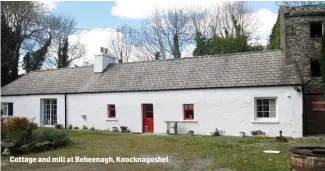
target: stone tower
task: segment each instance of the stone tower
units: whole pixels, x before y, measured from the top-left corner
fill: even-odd
[[[287,7],[280,7],[280,13],[279,11],[280,19],[281,48],[286,56],[285,62],[288,64],[295,64],[303,82],[305,84],[304,89],[304,93],[321,93],[320,87],[321,83],[320,70],[319,65],[321,41],[321,37],[325,27],[325,5],[317,5],[313,6]]]

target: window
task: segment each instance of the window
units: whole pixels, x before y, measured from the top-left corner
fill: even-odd
[[[153,104],[145,104],[144,108],[145,110],[145,118],[153,118]]]
[[[9,103],[3,102],[5,103],[1,103],[1,115],[12,116],[13,116],[13,103]]]
[[[310,62],[311,76],[314,77],[320,77],[321,75],[320,69],[320,65],[319,60],[311,60]]]
[[[310,23],[310,37],[313,38],[321,37],[322,35],[322,24],[321,22],[318,22],[314,23]]]
[[[194,120],[194,105],[192,104],[185,104],[183,105],[184,113],[184,120]]]
[[[55,99],[45,99],[43,100],[44,108],[44,125],[53,125],[57,124],[57,100]]]
[[[116,112],[115,105],[113,104],[109,104],[108,107],[108,118],[116,118]]]
[[[146,113],[146,118],[153,118],[153,111],[146,111],[146,112],[145,115]]]
[[[276,118],[276,99],[256,99],[256,118]]]

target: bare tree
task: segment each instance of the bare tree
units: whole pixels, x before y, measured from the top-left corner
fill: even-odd
[[[81,44],[79,40],[74,40],[74,42],[73,43],[70,39],[69,41],[69,36],[76,32],[76,22],[74,18],[69,16],[64,16],[60,15],[54,16],[54,15],[49,17],[50,30],[50,34],[51,34],[53,38],[53,42],[47,55],[46,63],[43,67],[49,68],[53,67],[57,68],[62,67],[66,67],[73,63],[73,61],[76,61],[83,57],[85,53],[85,45]],[[60,56],[65,55],[69,56],[67,58],[63,58]],[[61,51],[65,48],[68,50],[65,52]],[[63,66],[62,63],[66,63]],[[67,54],[62,54],[62,53],[66,53]]]
[[[208,10],[207,17],[206,17],[208,21],[208,26],[205,27],[209,28],[206,30],[208,30],[206,34],[202,34],[205,35],[207,37],[211,37],[219,33],[222,28],[221,17],[222,10],[222,6],[216,5],[214,6],[213,6],[209,9]]]
[[[154,59],[157,52],[161,53],[161,58],[164,59],[172,57],[176,58],[180,58],[182,50],[191,39],[191,35],[189,33],[189,18],[186,12],[182,9],[175,9],[166,11],[156,8],[150,18],[142,23],[142,27],[140,31],[139,35],[136,40],[136,47],[139,47],[141,52],[135,56],[140,56],[150,54],[150,59]]]
[[[222,10],[222,15],[223,13],[221,20],[223,25],[223,29],[219,31],[224,38],[226,34],[237,35],[234,33],[239,33],[241,35],[250,36],[255,32],[258,27],[258,22],[256,19],[256,15],[252,9],[248,6],[247,2],[241,1],[239,1],[235,2],[230,2],[224,3]],[[238,32],[238,31],[239,26],[240,27],[240,31]]]
[[[194,36],[198,34],[199,33],[206,37],[212,37],[215,33],[216,35],[217,31],[221,25],[220,22],[220,17],[221,7],[217,5],[216,5],[204,10],[203,8],[199,6],[195,6],[188,9],[187,10],[187,11],[189,15],[190,25],[189,29],[191,34]]]
[[[226,36],[226,33],[233,36],[236,31],[236,26],[241,26],[241,34],[246,34],[244,35],[250,36],[254,32],[255,32],[258,26],[255,14],[253,10],[248,6],[246,2],[241,1],[239,2],[226,2],[220,5],[216,5],[211,7],[207,9],[202,9],[201,7],[197,6],[190,8],[187,10],[189,14],[191,35],[195,36],[198,32],[202,35],[207,38],[211,38],[215,35],[218,35],[224,37]]]
[[[255,11],[249,7],[246,2],[226,2],[222,4],[213,6],[207,9],[197,6],[185,9],[172,9],[164,11],[157,8],[148,19],[143,22],[138,34],[136,33],[133,53],[141,60],[151,60],[155,59],[155,54],[159,53],[161,59],[172,58],[178,58],[180,57],[184,47],[195,44],[198,35],[203,37],[207,40],[215,36],[218,36],[224,38],[234,38],[238,37],[249,40],[253,39],[253,35],[259,26]]]
[[[132,49],[132,45],[134,41],[134,30],[126,25],[122,25],[117,29],[117,33],[113,34],[108,43],[108,53],[112,55],[117,58],[119,63],[123,63],[128,62],[133,48]]]

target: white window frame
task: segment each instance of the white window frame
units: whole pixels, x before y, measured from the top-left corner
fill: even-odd
[[[1,116],[8,116],[9,111],[9,107],[8,103],[4,102],[5,103],[1,103],[1,110],[3,111],[3,115]],[[6,113],[5,115],[5,110],[4,109],[6,106]]]
[[[43,101],[42,106],[43,104],[42,112],[43,116],[42,123],[43,121],[43,126],[53,126],[57,124],[57,100],[56,98],[53,98],[49,99],[42,99]],[[52,102],[54,100],[56,101],[55,106],[55,113],[56,119],[55,117],[56,123],[52,124],[52,115],[54,115],[53,111],[54,113],[53,106],[54,106]],[[46,101],[50,101],[49,109],[46,109]],[[49,121],[46,116],[47,115],[49,115]],[[48,114],[46,114],[46,111],[44,110],[48,110]]]
[[[275,97],[255,97],[254,100],[254,121],[259,122],[274,122],[278,123],[278,111],[277,98]],[[275,118],[267,117],[257,117],[257,109],[258,111],[257,104],[257,100],[275,100]]]

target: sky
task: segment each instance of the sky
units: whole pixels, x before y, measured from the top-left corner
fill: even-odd
[[[214,0],[188,0],[184,1],[176,0],[117,0],[113,2],[111,1],[59,1],[45,2],[53,14],[62,14],[72,16],[76,19],[77,24],[77,28],[90,29],[88,30],[78,30],[75,34],[70,36],[72,41],[79,39],[81,43],[85,44],[86,48],[86,58],[85,60],[91,63],[93,62],[93,55],[99,51],[99,47],[104,46],[108,43],[109,38],[114,30],[121,25],[126,24],[134,28],[138,28],[141,26],[141,22],[150,14],[156,5],[163,9],[167,9],[172,7],[181,8],[198,5],[202,6],[203,8],[207,8],[222,2]],[[278,8],[276,2],[270,1],[249,1],[248,5],[252,7],[256,13],[259,21],[259,26],[254,36],[255,37],[259,37],[258,42],[264,45],[267,43],[267,39],[276,20],[279,6]],[[186,55],[191,55],[192,51],[194,47],[188,47],[184,53]]]

